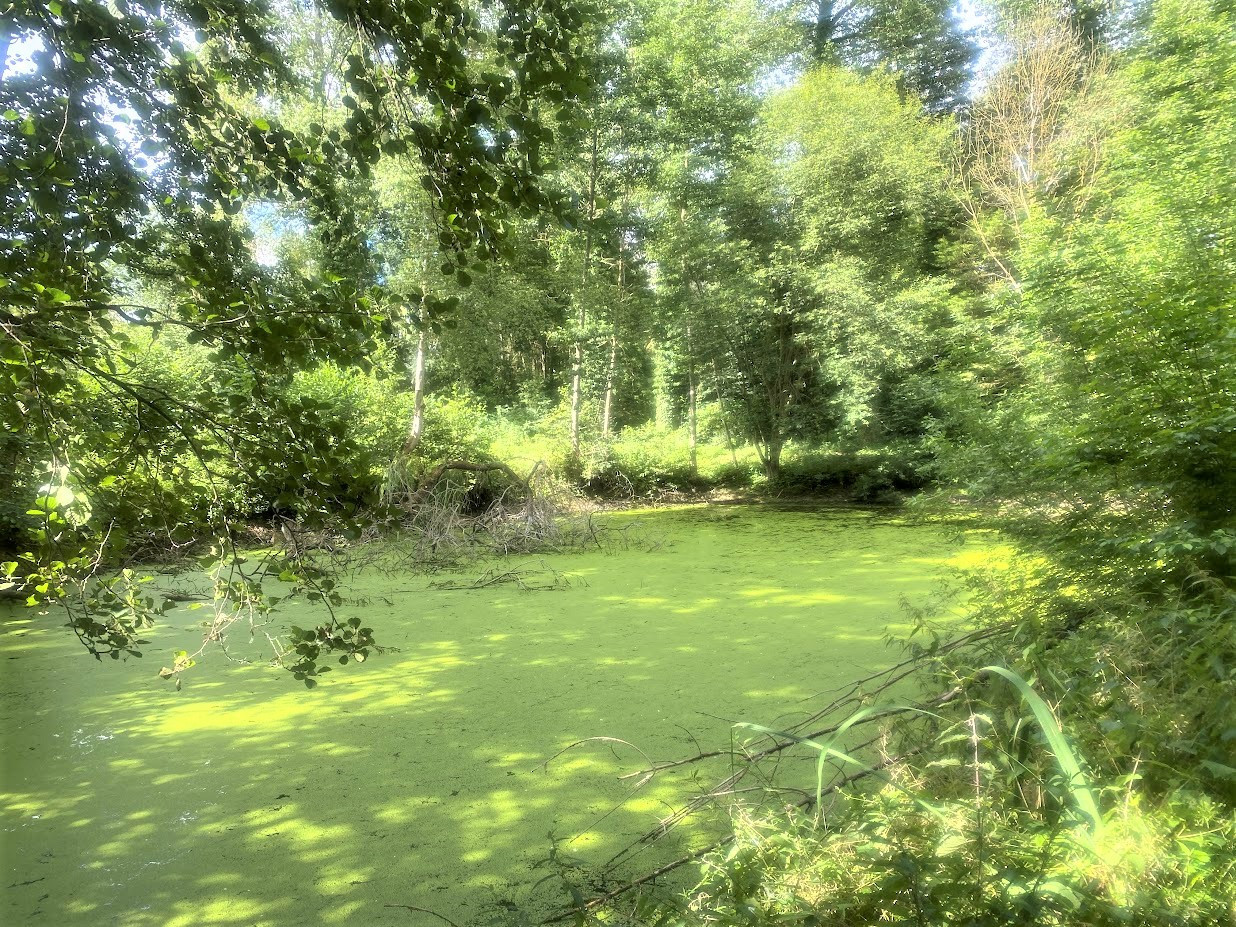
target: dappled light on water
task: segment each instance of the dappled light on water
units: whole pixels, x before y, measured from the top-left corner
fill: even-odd
[[[345,605],[344,616],[362,615],[389,651],[358,667],[337,667],[312,692],[258,660],[245,666],[214,654],[191,671],[181,693],[155,675],[162,661],[199,633],[191,610],[172,613],[139,660],[97,667],[61,628],[12,612],[0,640],[0,727],[5,743],[2,795],[4,882],[2,922],[160,927],[408,923],[407,904],[433,909],[457,921],[486,915],[497,902],[556,904],[552,879],[531,894],[555,837],[571,854],[601,864],[699,789],[685,777],[660,776],[634,794],[618,775],[695,751],[695,743],[728,744],[730,719],[770,722],[804,708],[802,700],[893,660],[881,641],[889,627],[905,626],[898,599],[925,602],[950,560],[985,556],[990,536],[908,524],[864,513],[781,512],[734,508],[646,512],[610,517],[639,521],[662,542],[656,548],[538,557],[579,582],[543,592],[500,586],[461,591],[429,589],[429,578],[363,574],[349,593],[370,603]],[[683,831],[636,858],[635,867],[656,863],[704,836]],[[314,614],[289,605],[277,621],[307,624]],[[617,740],[560,750],[598,735]]]

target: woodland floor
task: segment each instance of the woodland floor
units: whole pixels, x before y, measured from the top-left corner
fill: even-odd
[[[617,776],[646,765],[639,751],[621,744],[590,742],[553,757],[575,741],[600,736],[625,740],[657,761],[728,743],[735,720],[773,724],[808,712],[811,697],[896,660],[882,638],[906,624],[900,600],[923,605],[952,565],[983,558],[992,536],[862,511],[813,511],[724,506],[606,514],[610,526],[636,524],[624,549],[476,562],[454,577],[363,573],[352,583],[342,615],[360,614],[390,651],[359,666],[337,667],[312,691],[261,662],[240,666],[215,654],[187,673],[181,693],[155,675],[174,650],[194,647],[201,613],[179,608],[154,634],[142,660],[97,666],[56,621],[9,608],[0,625],[0,922],[14,924],[152,927],[429,924],[433,919],[399,904],[431,909],[455,921],[487,920],[516,905],[542,910],[566,900],[546,877],[551,833],[563,851],[600,864],[709,781],[660,776],[631,797]],[[533,592],[505,582],[465,591],[429,588],[449,578],[467,584],[496,566],[568,585]],[[669,858],[704,833],[683,831],[626,864],[628,875]],[[317,624],[304,605],[287,605],[277,623]]]

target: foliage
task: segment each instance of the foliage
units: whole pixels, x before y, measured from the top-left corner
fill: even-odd
[[[1012,567],[967,579],[976,635],[962,648],[936,628],[911,645],[909,674],[941,694],[857,749],[844,737],[884,714],[868,705],[821,736],[748,728],[814,753],[817,780],[788,818],[735,817],[735,835],[688,897],[638,901],[638,923],[1209,924],[1235,919],[1236,473],[1236,169],[1236,15],[1229,0],[996,5],[1004,59],[963,106],[972,48],[943,0],[820,0],[776,6],[745,0],[633,0],[590,10],[559,0],[416,4],[232,0],[157,5],[75,0],[18,0],[0,41],[0,590],[44,611],[56,606],[95,658],[140,657],[146,631],[167,609],[132,560],[196,556],[215,590],[204,642],[220,642],[235,622],[269,623],[282,597],[303,596],[323,617],[277,646],[282,664],[310,689],[327,670],[383,652],[360,617],[341,618],[337,578],[299,539],[315,532],[328,546],[400,496],[424,526],[440,514],[420,498],[426,473],[483,509],[489,500],[476,464],[624,499],[725,488],[891,502],[932,482],[994,514],[1019,551]],[[556,508],[527,503],[501,548],[525,551],[552,532]],[[825,800],[831,761],[884,783]],[[158,675],[177,683],[199,654],[183,650]],[[456,506],[429,545],[463,534]],[[253,522],[274,546],[242,552]]]
[[[859,77],[834,68],[818,68],[768,103],[755,147],[727,180],[725,195],[699,227],[690,313],[695,363],[712,374],[713,387],[744,435],[759,448],[768,478],[777,479],[782,448],[789,437],[807,441],[859,435],[867,447],[921,433],[930,404],[911,405],[907,384],[926,369],[937,346],[931,343],[952,293],[935,253],[953,218],[945,187],[950,127],[923,117],[917,104],[902,101],[889,79]]]
[[[842,64],[858,70],[882,67],[897,75],[903,89],[922,99],[931,111],[961,109],[974,51],[971,37],[964,32],[951,5],[940,0],[864,0],[860,2],[837,2],[833,0],[806,0],[796,5],[801,13],[808,52],[814,64]]]
[[[847,788],[830,804],[803,792],[808,814],[754,818],[738,810],[733,837],[705,861],[701,882],[684,894],[612,895],[606,919],[685,924],[854,923],[1214,924],[1236,918],[1233,816],[1236,668],[1232,487],[1234,363],[1230,138],[1236,137],[1232,9],[1223,0],[1161,0],[1124,48],[1088,51],[1080,43],[1059,58],[1044,44],[1026,43],[989,92],[1027,97],[980,101],[976,111],[1015,113],[1014,103],[1045,118],[1006,139],[1018,176],[995,183],[976,161],[955,193],[971,215],[970,235],[932,254],[958,284],[925,299],[942,337],[933,350],[953,379],[933,374],[934,402],[924,423],[949,486],[990,508],[1019,550],[1011,566],[970,576],[967,587],[982,643],[954,649],[943,627],[912,649],[909,664],[927,694],[928,720],[899,723],[866,745],[878,755],[854,756],[845,743],[755,729],[882,780],[883,786]],[[803,170],[810,183],[844,183],[805,215],[825,241],[846,235],[866,213],[851,200],[874,170],[848,175],[833,161],[831,170]],[[858,253],[899,254],[899,237],[886,231]],[[1058,81],[1035,83],[1043,62],[1068,65]],[[877,351],[897,342],[893,325],[879,321]],[[866,717],[861,713],[831,728],[836,738]],[[1050,114],[1030,93],[1051,89]],[[837,133],[843,156],[856,136]],[[752,267],[776,266],[774,251]]]
[[[204,481],[220,558],[234,550],[225,497],[229,469],[244,469],[277,509],[291,508],[304,520],[329,515],[345,501],[355,449],[342,422],[316,423],[320,402],[282,389],[294,373],[328,361],[363,367],[394,324],[376,291],[376,265],[355,203],[381,157],[417,153],[425,189],[439,218],[437,244],[449,257],[442,272],[463,284],[469,260],[484,262],[498,253],[508,210],[549,210],[554,200],[538,183],[542,145],[553,136],[541,107],[569,104],[587,88],[575,37],[583,15],[569,3],[500,2],[493,17],[452,2],[397,11],[361,4],[331,5],[330,14],[348,27],[334,102],[348,113],[335,127],[282,125],[277,103],[295,95],[299,76],[283,62],[269,6],[242,0],[158,7],[52,0],[17,4],[0,47],[0,197],[5,218],[0,232],[0,351],[6,373],[3,410],[11,487],[28,492],[49,473],[42,495],[25,503],[35,520],[8,575],[34,605],[65,601],[75,590],[92,609],[97,601],[94,573],[124,553],[123,537],[91,517],[65,519],[52,502],[64,493],[81,500],[140,471],[139,481],[153,486],[170,470],[176,490]],[[205,344],[218,371],[179,396],[141,379],[136,370],[145,335],[180,328],[189,344]],[[256,260],[243,211],[263,203],[277,204],[318,239],[314,259],[298,268],[266,267]],[[71,401],[78,389],[96,390],[135,422],[128,447],[117,430],[76,430]],[[105,647],[137,641],[123,621],[110,627]],[[84,616],[73,627],[93,651],[97,623]],[[7,68],[13,36],[28,48],[28,63]],[[135,499],[131,522],[156,508],[146,493]],[[244,376],[228,377],[234,363],[246,368]]]
[[[959,442],[953,472],[985,496],[1014,495],[1035,514],[1025,527],[1039,535],[1060,567],[1101,598],[1105,588],[1119,597],[1132,592],[1127,577],[1136,576],[1136,594],[1168,602],[1207,577],[1225,584],[1232,574],[1233,487],[1230,468],[1236,424],[1231,415],[1236,357],[1230,336],[1233,296],[1231,215],[1221,204],[1234,182],[1223,153],[1235,128],[1231,45],[1216,38],[1231,25],[1231,13],[1187,4],[1163,3],[1143,49],[1110,80],[1128,121],[1105,142],[1094,183],[1036,207],[1017,254],[1026,276],[1021,288],[1001,299],[985,322],[987,342],[1006,360],[1004,370],[975,372],[964,428],[973,438]]]
[[[889,920],[914,924],[1044,924],[1134,925],[1222,923],[1231,917],[1234,903],[1229,878],[1234,869],[1232,821],[1221,806],[1196,793],[1177,793],[1159,808],[1147,809],[1134,799],[1109,825],[1107,837],[1097,852],[1078,840],[1049,815],[1017,807],[994,792],[989,802],[937,801],[932,815],[916,804],[915,794],[939,794],[928,782],[918,782],[912,794],[891,787],[833,810],[826,829],[809,820],[738,820],[734,846],[709,860],[686,908],[667,916],[667,923],[757,925],[794,921],[863,925]]]
[[[654,919],[676,924],[754,925],[785,922],[868,924],[887,920],[918,924],[1207,924],[1227,921],[1236,910],[1230,875],[1236,871],[1233,822],[1227,805],[1193,783],[1175,782],[1160,792],[1137,773],[1109,771],[1107,763],[1089,764],[1056,720],[1056,714],[1024,678],[999,666],[987,666],[968,679],[951,679],[965,696],[918,715],[925,719],[882,741],[900,753],[862,760],[840,748],[851,726],[904,712],[904,706],[867,707],[830,729],[829,737],[804,738],[749,724],[739,726],[812,749],[819,757],[816,793],[781,814],[734,811],[734,833],[703,861],[698,883],[682,896],[653,891],[611,902],[606,915],[621,922]],[[876,787],[837,792],[824,802],[826,761],[880,782]]]
[[[649,422],[645,426],[626,428],[614,441],[597,443],[587,461],[587,488],[603,495],[621,498],[639,497],[720,487],[741,488],[750,484],[757,471],[757,461],[750,449],[745,449],[741,460],[735,459],[725,445],[714,441],[696,445],[696,465],[692,468],[690,440],[685,429],[666,429]]]

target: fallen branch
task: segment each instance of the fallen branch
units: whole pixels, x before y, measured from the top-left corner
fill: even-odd
[[[459,459],[454,459],[441,462],[425,474],[418,482],[417,488],[409,500],[411,505],[417,505],[425,499],[441,479],[450,471],[457,471],[477,473],[501,472],[508,476],[513,482],[527,490],[531,476],[527,479],[521,477],[507,465],[498,461],[482,462],[475,462]]]
[[[684,820],[720,798],[749,790],[736,788],[744,777],[758,770],[761,761],[773,759],[775,770],[780,754],[806,740],[815,740],[845,729],[887,721],[891,717],[907,713],[923,714],[952,702],[964,691],[960,683],[912,705],[895,706],[848,723],[843,721],[802,733],[809,725],[864,703],[922,669],[927,662],[943,654],[1008,632],[1013,625],[1006,624],[967,633],[933,650],[919,653],[897,664],[846,685],[843,692],[825,707],[787,730],[792,738],[775,739],[772,745],[754,752],[733,747],[708,751],[700,750],[693,756],[679,760],[650,764],[642,770],[619,777],[623,779],[638,778],[634,790],[646,785],[658,772],[715,758],[741,759],[742,765],[707,792],[688,802],[687,806],[659,822],[657,827],[643,835],[611,858],[605,868],[610,869],[630,854],[660,839]],[[729,844],[735,837],[729,835],[628,882],[620,887],[554,916],[543,923],[552,923],[593,911],[616,898]],[[923,747],[916,747],[897,756],[838,779],[819,792],[822,798],[922,751]],[[851,748],[856,751],[869,747],[883,738],[882,732]],[[793,807],[808,808],[815,804],[817,794],[811,793]],[[875,679],[880,682],[871,692],[863,688]],[[980,681],[985,674],[979,674],[972,681]]]
[[[920,654],[893,666],[846,685],[846,693],[788,730],[801,739],[813,739],[835,733],[842,724],[834,724],[805,733],[800,733],[806,726],[825,717],[836,715],[843,708],[858,701],[866,700],[919,671],[925,658],[942,654],[966,645],[971,644],[1011,629],[1012,625],[1002,625],[969,633],[952,641],[928,655]],[[620,779],[635,778],[720,757],[733,757],[733,748],[701,751],[692,756],[656,764],[645,769],[623,775]],[[915,705],[893,708],[888,711],[866,717],[855,723],[852,727],[885,719],[891,714],[919,710],[944,704],[957,692],[955,688]],[[746,757],[748,762],[757,761],[796,745],[798,740],[788,740]],[[861,685],[887,676],[873,692],[858,695]]]
[[[552,924],[590,913],[637,888],[692,862],[696,862],[711,853],[726,846],[734,841],[735,835],[729,834],[700,849],[696,850],[588,901],[560,912],[542,921],[541,924]],[[854,782],[876,774],[918,753],[921,749],[916,749],[844,777],[820,792],[821,796],[830,795]],[[816,796],[812,794],[795,803],[794,808],[805,809],[815,804]]]
[[[514,584],[524,591],[541,591],[571,588],[573,583],[569,578],[551,569],[517,569],[504,570],[492,569],[472,581],[447,580],[430,583],[428,588],[446,590],[475,590],[503,584]]]

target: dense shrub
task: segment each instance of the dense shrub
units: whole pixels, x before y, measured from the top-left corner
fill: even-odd
[[[770,820],[738,816],[733,846],[708,858],[686,905],[655,907],[662,924],[755,926],[791,923],[854,925],[901,923],[930,927],[961,924],[992,927],[1014,924],[1160,927],[1230,923],[1236,911],[1236,823],[1223,806],[1196,792],[1178,791],[1151,808],[1128,791],[1114,785],[1105,795],[1116,810],[1107,817],[1101,839],[1093,839],[1053,813],[1017,806],[1006,791],[933,802],[929,812],[920,803],[930,783],[920,781],[853,798],[832,808],[826,822],[802,815]]]
[[[928,482],[928,463],[918,445],[902,444],[875,448],[840,448],[802,449],[792,446],[785,452],[775,489],[792,494],[827,494],[861,502],[899,502],[907,493],[923,488]]]

